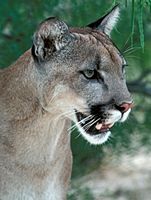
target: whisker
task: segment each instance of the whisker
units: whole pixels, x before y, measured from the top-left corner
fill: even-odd
[[[79,130],[79,134],[74,138],[76,139],[80,137],[81,136],[81,132]]]
[[[79,126],[82,122],[83,124],[83,121],[90,119],[94,116],[90,115],[89,116],[85,118],[80,121],[75,123],[75,125],[76,127],[79,123]]]
[[[90,115],[86,117],[81,120],[82,121],[77,122],[72,126],[68,129],[68,131],[72,131],[76,129],[74,128],[78,127],[76,126],[82,124],[83,122],[84,121],[90,118],[90,119],[94,116]]]
[[[74,128],[72,125],[72,127],[68,129],[68,133],[70,134],[71,133],[78,128],[76,127],[78,126],[74,126]]]
[[[68,111],[70,112],[65,112],[60,114],[59,117],[66,116],[66,117],[69,116],[73,115],[75,112],[73,111]]]
[[[98,119],[91,123],[85,130],[87,130],[93,125],[101,119],[102,118],[98,118]]]
[[[131,36],[131,32],[128,36],[126,41],[123,47],[123,49],[124,49],[128,42]]]
[[[129,47],[124,51],[122,52],[125,54],[130,51],[134,49],[134,47]]]
[[[87,127],[88,125],[95,121],[95,118],[93,119],[83,126],[83,128]]]
[[[128,49],[123,52],[123,54],[128,55],[136,51],[142,47],[132,47]]]
[[[137,56],[134,56],[130,55],[128,56],[124,56],[127,58],[134,58],[138,60],[141,60],[141,58]]]

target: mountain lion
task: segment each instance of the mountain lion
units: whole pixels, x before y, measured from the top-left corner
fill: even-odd
[[[54,18],[49,18],[42,22],[37,29],[33,37],[33,44],[31,49],[26,52],[12,65],[8,68],[0,71],[0,200],[62,200],[66,199],[66,194],[71,173],[72,161],[72,156],[70,146],[70,137],[69,130],[71,125],[71,121],[75,122],[82,136],[92,144],[100,144],[105,142],[111,134],[110,129],[116,121],[123,122],[127,118],[132,106],[132,100],[127,88],[125,80],[125,70],[126,62],[119,50],[114,45],[110,38],[110,33],[118,18],[119,14],[119,9],[117,5],[106,15],[100,19],[84,28],[69,28],[64,22]]]

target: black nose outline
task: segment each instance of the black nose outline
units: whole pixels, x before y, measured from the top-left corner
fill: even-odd
[[[134,106],[132,102],[130,103],[125,102],[119,105],[115,105],[116,109],[120,111],[121,113],[125,113],[126,112]]]

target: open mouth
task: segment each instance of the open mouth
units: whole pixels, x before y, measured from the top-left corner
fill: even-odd
[[[127,107],[123,107],[125,108],[124,112],[119,109],[112,107],[107,108],[107,109],[95,107],[91,108],[91,114],[88,115],[75,110],[76,118],[76,125],[78,128],[82,136],[88,141],[92,144],[101,144],[107,141],[107,140],[111,134],[111,133],[110,129],[113,127],[114,123],[119,122],[123,122],[127,119],[129,114],[131,110],[131,108],[128,103],[128,109]]]
[[[87,116],[80,112],[76,112],[76,114],[78,122],[84,131],[91,136],[104,135],[107,133],[109,133],[111,128],[114,124],[115,123],[111,123],[109,124],[105,123],[105,120],[104,120],[97,116],[93,116],[91,115]]]

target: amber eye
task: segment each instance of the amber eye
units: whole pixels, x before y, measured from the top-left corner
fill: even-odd
[[[95,79],[97,77],[95,76],[96,74],[95,70],[85,70],[84,69],[83,74],[87,79]]]

